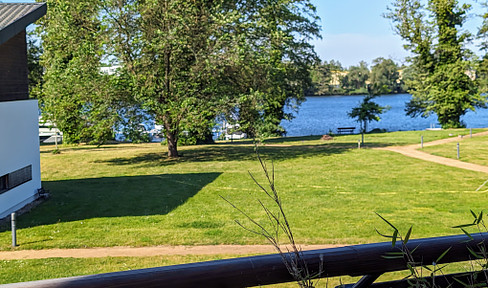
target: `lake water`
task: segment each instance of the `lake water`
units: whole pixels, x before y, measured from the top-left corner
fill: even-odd
[[[356,133],[359,133],[359,123],[348,117],[347,113],[360,104],[364,96],[359,95],[357,96],[337,96],[307,97],[307,100],[301,106],[298,113],[294,113],[295,117],[292,121],[284,121],[280,124],[287,130],[287,136],[301,136],[329,134],[331,132],[337,132],[337,127],[356,127]],[[380,116],[381,120],[377,122],[373,121],[368,124],[368,131],[376,128],[385,129],[390,132],[394,131],[423,130],[434,127],[440,127],[435,115],[425,118],[418,117],[412,118],[405,115],[405,103],[411,99],[411,94],[397,94],[395,95],[383,95],[374,99],[375,102],[383,106],[389,105],[392,108]],[[488,127],[488,109],[479,109],[475,112],[470,111],[461,118],[468,128],[479,128]]]

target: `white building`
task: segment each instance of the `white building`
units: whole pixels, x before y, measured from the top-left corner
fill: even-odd
[[[29,99],[28,82],[26,34],[25,27],[42,17],[47,12],[47,5],[43,3],[0,3],[0,219],[28,204],[37,198],[38,191],[41,187],[38,114],[38,100]]]

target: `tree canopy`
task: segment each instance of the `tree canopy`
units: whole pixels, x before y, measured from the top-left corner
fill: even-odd
[[[405,48],[415,55],[410,59],[413,72],[412,77],[407,83],[413,96],[406,109],[407,115],[426,117],[433,113],[437,115],[439,122],[443,128],[451,128],[464,126],[460,118],[469,110],[474,110],[480,107],[485,107],[486,99],[479,93],[478,88],[474,80],[469,77],[473,70],[468,58],[470,55],[464,45],[469,38],[469,34],[460,30],[466,19],[470,6],[466,4],[460,5],[457,0],[429,0],[426,5],[423,1],[410,0],[395,0],[387,16],[393,21],[397,33],[406,41]]]
[[[103,141],[113,136],[113,131],[120,123],[129,124],[141,108],[158,123],[163,125],[170,157],[178,157],[177,143],[184,138],[211,140],[211,130],[218,115],[238,121],[250,136],[274,135],[284,133],[279,122],[292,116],[284,112],[285,106],[297,106],[304,100],[304,90],[311,86],[309,67],[318,60],[309,39],[320,36],[315,7],[307,0],[244,1],[230,0],[144,0],[84,0],[75,2],[64,0],[48,0],[49,13],[40,23],[38,30],[44,50],[41,61],[45,71],[43,84],[38,86],[42,111],[62,129],[66,142]],[[104,75],[99,71],[102,64],[121,66],[115,75]]]

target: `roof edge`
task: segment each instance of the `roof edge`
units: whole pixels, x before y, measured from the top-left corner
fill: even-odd
[[[16,21],[15,21],[1,30],[0,31],[0,46],[19,33],[23,30],[29,25],[33,23],[39,19],[46,14],[47,10],[47,3],[29,3],[25,5],[39,6],[37,8]]]

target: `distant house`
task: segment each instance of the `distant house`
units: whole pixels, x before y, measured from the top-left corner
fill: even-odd
[[[42,17],[47,12],[47,5],[43,3],[0,3],[0,218],[4,217],[35,200],[41,187],[38,112],[38,101],[29,99],[28,82],[26,32],[25,27]]]

